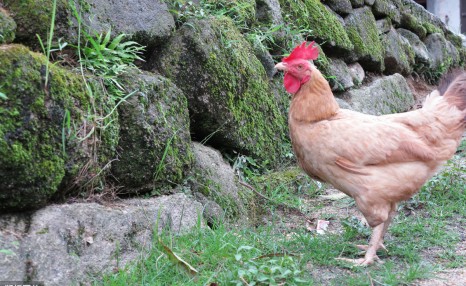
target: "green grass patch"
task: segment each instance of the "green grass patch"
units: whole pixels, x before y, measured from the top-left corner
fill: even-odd
[[[466,189],[465,166],[458,163],[464,159],[459,153],[443,171],[426,184],[418,195],[399,206],[399,213],[389,229],[385,242],[389,252],[381,251],[377,254],[386,263],[373,265],[367,268],[355,267],[334,258],[342,257],[359,258],[362,254],[352,245],[366,243],[371,230],[354,218],[335,214],[322,214],[323,218],[330,217],[333,224],[341,224],[341,230],[320,235],[307,229],[305,221],[289,227],[290,218],[272,204],[268,204],[272,214],[267,216],[267,223],[259,226],[233,226],[220,225],[213,229],[199,228],[182,235],[163,233],[155,238],[151,251],[143,253],[143,257],[112,274],[107,274],[100,283],[107,285],[308,285],[383,285],[405,285],[415,283],[419,279],[432,277],[441,269],[465,267],[465,256],[456,252],[464,236]],[[301,183],[297,187],[288,182],[270,182],[258,191],[278,203],[290,205],[310,214],[329,202],[324,202],[303,206],[309,197],[318,198],[319,192]],[[181,259],[198,271],[194,275],[168,256],[158,238]],[[348,208],[356,207],[343,200],[335,203]]]

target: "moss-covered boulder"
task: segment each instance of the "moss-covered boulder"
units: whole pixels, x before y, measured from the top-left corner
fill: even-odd
[[[410,0],[398,0],[397,3],[398,9],[404,13],[412,16],[415,21],[415,26],[420,25],[425,28],[427,35],[433,33],[444,33],[449,30],[445,24],[443,23],[441,19],[428,11],[425,8],[414,1]]]
[[[15,36],[16,24],[14,20],[10,17],[6,10],[5,10],[0,7],[0,44],[10,43],[14,41]]]
[[[74,191],[97,184],[115,151],[115,146],[118,139],[118,121],[113,114],[106,114],[114,105],[111,99],[102,100],[102,92],[89,83],[89,88],[93,90],[94,97],[91,102],[81,76],[51,64],[46,85],[46,60],[44,56],[31,52],[22,45],[2,45],[0,49],[0,90],[4,97],[0,98],[0,211],[27,209],[41,207],[53,196]],[[89,114],[88,110],[97,110],[99,114]]]
[[[162,192],[162,186],[181,183],[187,173],[191,167],[193,160],[189,130],[189,118],[187,101],[183,93],[169,80],[159,75],[155,75],[147,72],[142,73],[135,70],[121,78],[121,83],[128,93],[135,92],[131,97],[118,106],[120,125],[120,138],[118,146],[118,159],[112,163],[112,174],[122,193],[142,193],[150,191]]]
[[[377,115],[405,112],[413,106],[414,102],[414,97],[404,77],[398,73],[393,75],[380,78],[359,89],[351,90],[346,93],[344,97],[348,99],[352,109],[368,114]]]
[[[204,215],[209,223],[214,223],[226,219],[233,219],[243,217],[247,214],[248,205],[251,197],[250,193],[240,188],[237,177],[233,169],[223,158],[220,152],[212,148],[193,141],[192,149],[194,154],[195,161],[191,185],[192,190],[196,198],[204,205],[205,209]]]
[[[408,40],[398,34],[396,30],[392,28],[387,34],[382,35],[382,44],[385,50],[384,57],[385,73],[389,74],[400,73],[405,75],[409,75],[412,72],[415,61],[415,53]]]
[[[393,23],[398,24],[400,23],[400,10],[397,8],[400,6],[400,2],[397,0],[376,0],[373,4],[372,9],[374,16],[379,19],[380,18],[389,17],[392,21]]]
[[[387,33],[391,30],[392,26],[392,24],[390,18],[385,18],[377,20],[376,19],[377,30],[378,28],[379,34],[380,35],[386,33]]]
[[[402,28],[398,28],[400,29],[397,29],[398,34],[399,34],[406,39],[409,43],[414,52],[416,67],[427,66],[429,66],[429,63],[430,59],[429,54],[425,45],[416,34],[408,30]]]
[[[163,43],[170,35],[175,25],[173,17],[169,12],[166,3],[161,0],[133,0],[127,1],[83,0],[57,0],[57,6],[54,31],[54,39],[62,38],[67,43],[77,43],[78,22],[73,11],[79,11],[82,22],[82,29],[91,35],[105,33],[111,29],[114,35],[125,33],[141,44],[151,46]],[[36,33],[45,42],[50,28],[53,1],[47,0],[4,0],[5,7],[10,10],[18,26],[17,33],[17,41],[38,49],[40,48]]]
[[[400,27],[408,30],[411,31],[417,35],[420,39],[424,39],[427,35],[427,31],[425,27],[421,24],[419,20],[412,15],[408,13],[404,12],[401,17],[401,22]]]
[[[334,49],[338,52],[344,52],[348,53],[353,49],[353,45],[349,39],[343,26],[338,19],[337,16],[330,11],[318,0],[308,0],[304,1],[300,0],[292,1],[288,1],[280,0],[280,4],[282,9],[282,14],[285,21],[296,28],[302,30],[311,30],[312,32],[308,36],[315,39],[329,49]]]
[[[372,71],[380,72],[384,70],[383,56],[384,50],[380,41],[376,21],[369,7],[354,9],[350,15],[345,20],[347,33],[354,46],[354,52],[351,56],[351,60],[360,62],[365,69]]]
[[[181,27],[160,53],[154,53],[149,62],[149,67],[158,70],[164,75],[174,81],[183,91],[188,98],[191,122],[191,130],[195,138],[199,140],[206,140],[212,145],[249,154],[262,159],[275,161],[280,158],[282,143],[287,136],[285,118],[280,112],[273,98],[263,66],[253,53],[252,48],[239,32],[229,18],[216,18],[198,19],[190,21]]]

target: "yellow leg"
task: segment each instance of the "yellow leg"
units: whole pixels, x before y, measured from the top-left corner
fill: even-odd
[[[376,254],[377,249],[382,245],[383,235],[384,233],[385,223],[382,223],[374,227],[368,247],[364,258],[358,259],[339,258],[337,259],[353,263],[357,266],[366,266],[371,264],[376,261],[380,260]]]

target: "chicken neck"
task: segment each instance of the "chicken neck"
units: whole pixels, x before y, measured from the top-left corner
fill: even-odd
[[[339,109],[338,103],[336,101],[329,85],[327,81],[318,70],[314,68],[312,71],[311,79],[302,85],[298,92],[293,96],[289,113],[290,120],[302,123],[311,123],[330,118],[336,114]]]

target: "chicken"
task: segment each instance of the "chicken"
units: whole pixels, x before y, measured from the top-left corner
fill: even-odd
[[[466,73],[460,74],[448,85],[448,89],[442,94],[437,90],[427,97],[423,108],[405,113],[377,116],[373,116],[339,108],[328,83],[310,60],[315,60],[318,56],[318,51],[313,42],[307,46],[305,42],[293,49],[291,54],[274,67],[284,72],[284,86],[292,96],[289,112],[289,127],[292,144],[299,166],[312,178],[329,183],[352,198],[372,229],[372,234],[368,245],[359,245],[358,248],[366,251],[364,258],[358,259],[344,259],[358,265],[365,266],[379,260],[375,252],[381,248],[385,249],[383,239],[389,225],[396,213],[397,204],[412,197],[428,179],[434,175],[438,168],[454,155],[466,126]]]

